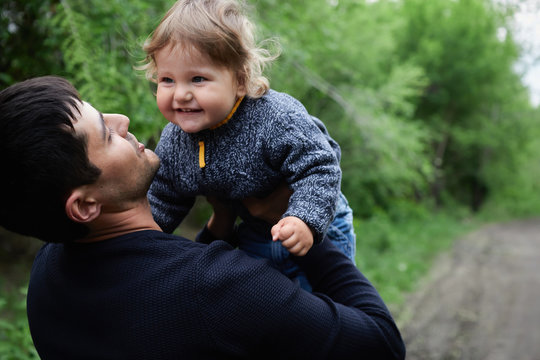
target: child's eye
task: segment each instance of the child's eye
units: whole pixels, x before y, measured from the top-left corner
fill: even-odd
[[[204,77],[200,76],[196,76],[192,78],[192,82],[196,83],[200,83],[206,80]]]
[[[171,78],[165,77],[163,77],[159,79],[159,82],[168,83],[172,83],[174,82]]]

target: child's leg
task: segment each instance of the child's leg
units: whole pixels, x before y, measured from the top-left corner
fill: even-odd
[[[300,287],[307,291],[311,292],[312,288],[305,274],[295,262],[291,260],[291,256],[292,256],[286,248],[282,246],[281,242],[279,241],[272,241],[271,245],[272,253],[272,262],[281,272],[292,280],[300,285]]]
[[[356,241],[356,236],[354,232],[352,209],[349,207],[348,202],[344,195],[340,192],[336,210],[336,214],[333,221],[330,225],[327,234],[327,238],[350,259],[355,265]]]
[[[296,263],[290,258],[291,256],[287,249],[283,247],[280,241],[273,241],[270,232],[270,227],[263,226],[261,227],[253,226],[254,224],[247,225],[245,222],[239,225],[237,234],[238,242],[238,247],[249,255],[256,258],[264,258],[269,259],[272,265],[281,272],[292,280],[298,283],[304,290],[311,291],[311,286],[304,274]]]

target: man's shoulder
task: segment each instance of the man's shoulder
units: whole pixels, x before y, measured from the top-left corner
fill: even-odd
[[[146,281],[175,289],[184,288],[200,288],[201,282],[205,284],[217,274],[226,278],[230,276],[227,269],[228,264],[232,263],[230,254],[232,249],[229,244],[222,241],[216,241],[209,245],[195,242],[186,238],[158,231],[147,230],[135,232],[95,243],[45,244],[40,250],[35,258],[31,278],[31,285],[34,290],[38,288],[42,290],[43,279],[47,277],[53,277],[65,279],[71,274],[76,273],[79,279],[91,279],[115,277],[124,279],[120,283],[127,283],[131,282],[142,283]],[[93,265],[97,263],[101,265],[97,268]],[[160,274],[157,279],[155,274]],[[183,286],[172,286],[176,284]]]
[[[37,255],[35,265],[42,268],[48,268],[52,264],[68,260],[71,267],[79,267],[82,263],[105,259],[119,266],[123,264],[136,264],[143,263],[156,269],[164,266],[193,271],[203,286],[207,285],[211,287],[239,277],[252,276],[254,270],[265,272],[269,266],[266,262],[252,258],[241,251],[233,248],[226,242],[217,240],[208,245],[196,242],[183,237],[158,231],[147,230],[135,232],[99,242],[92,243],[46,244]]]
[[[152,230],[134,231],[133,232],[101,241],[88,243],[80,242],[75,242],[62,244],[54,243],[46,243],[38,252],[36,259],[46,258],[50,256],[60,256],[74,258],[81,257],[88,258],[101,256],[107,253],[111,253],[124,256],[144,251],[145,257],[150,257],[157,253],[162,252],[170,254],[172,256],[179,254],[184,250],[205,251],[205,245],[180,236],[159,231]]]

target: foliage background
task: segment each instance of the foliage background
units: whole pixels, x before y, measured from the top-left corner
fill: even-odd
[[[441,207],[465,206],[476,212],[485,202],[500,197],[530,195],[535,186],[531,172],[537,171],[534,161],[538,128],[538,111],[529,104],[527,92],[513,68],[520,50],[507,23],[512,11],[488,0],[405,0],[401,1],[315,0],[308,2],[279,2],[275,0],[250,0],[251,12],[259,28],[259,39],[274,37],[281,41],[282,55],[268,73],[273,88],[290,93],[302,101],[311,113],[323,119],[343,150],[343,189],[359,217],[368,218],[378,211],[387,212],[397,202],[408,201]],[[153,147],[165,122],[155,104],[153,85],[134,69],[144,57],[141,45],[173,1],[77,0],[13,1],[3,0],[1,12],[1,31],[0,87],[37,75],[55,74],[67,77],[77,86],[83,97],[103,111],[129,114],[133,133]],[[507,37],[497,36],[505,28]]]
[[[539,214],[539,187],[540,113],[529,103],[527,91],[513,67],[522,52],[513,37],[509,21],[514,9],[486,0],[314,0],[308,1],[249,0],[250,10],[258,26],[259,39],[274,37],[281,43],[282,55],[268,72],[273,89],[287,92],[299,99],[312,114],[322,119],[342,148],[343,190],[353,207],[358,240],[357,262],[390,304],[398,304],[429,266],[434,254],[449,247],[454,238],[480,221]],[[104,112],[126,113],[131,118],[131,131],[151,148],[155,146],[165,122],[156,107],[152,84],[134,69],[144,57],[140,46],[174,1],[168,0],[1,0],[0,5],[0,88],[33,76],[54,74],[66,77],[80,90],[82,97]],[[0,343],[13,345],[0,347],[0,358],[31,358],[36,356],[21,318],[21,297],[5,290],[11,282],[0,274],[0,313],[17,320],[0,322]],[[2,231],[0,254],[19,262],[19,257],[9,256],[21,239]],[[199,226],[208,214],[203,205],[191,222]]]

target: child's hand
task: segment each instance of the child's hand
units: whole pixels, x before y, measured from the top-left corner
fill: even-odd
[[[313,235],[309,226],[297,217],[290,216],[282,219],[275,225],[271,228],[271,233],[274,241],[280,240],[285,248],[292,254],[298,256],[304,256],[313,245]]]

